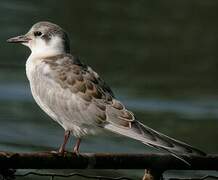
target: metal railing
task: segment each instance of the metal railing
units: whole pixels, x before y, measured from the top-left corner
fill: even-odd
[[[173,156],[169,154],[127,154],[91,153],[83,153],[78,155],[70,153],[66,153],[64,156],[54,153],[49,152],[27,153],[20,153],[0,152],[0,173],[3,179],[12,179],[16,177],[23,177],[32,175],[37,176],[41,176],[48,177],[53,180],[56,176],[57,177],[67,178],[75,176],[82,177],[88,179],[115,180],[129,180],[132,178],[124,177],[110,177],[100,176],[86,175],[78,173],[63,174],[51,173],[42,173],[30,171],[26,173],[22,174],[16,174],[14,169],[29,169],[27,170],[36,169],[146,169],[143,179],[161,179],[164,172],[168,170],[218,170],[218,155],[198,156],[189,156],[183,155],[182,158],[189,162],[190,166],[181,161]],[[210,175],[200,178],[202,179],[206,179],[211,177]],[[218,177],[213,177],[214,179]]]

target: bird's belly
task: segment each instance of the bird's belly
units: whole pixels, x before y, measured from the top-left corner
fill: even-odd
[[[75,137],[80,137],[89,134],[96,134],[98,128],[97,128],[91,123],[92,119],[85,113],[86,107],[81,100],[77,95],[71,93],[69,89],[63,89],[62,87],[48,79],[40,79],[42,78],[37,79],[37,75],[29,77],[30,85],[32,94],[34,98],[37,103],[51,118],[57,122],[66,130],[71,130]]]
[[[70,89],[62,87],[55,79],[55,78],[50,70],[49,66],[42,62],[29,58],[26,64],[26,70],[27,76],[29,80],[32,94],[34,98],[37,103],[52,119],[56,121],[66,130],[70,130],[76,136],[82,136],[88,134],[96,134],[96,132],[99,132],[99,127],[96,126],[94,122],[96,117],[87,110],[89,108],[89,104],[74,93],[71,92]]]

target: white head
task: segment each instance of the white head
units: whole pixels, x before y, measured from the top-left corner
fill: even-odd
[[[30,48],[32,52],[32,55],[37,56],[45,57],[46,56],[51,56],[64,53],[68,53],[70,52],[69,39],[66,32],[60,27],[58,25],[48,22],[39,22],[35,24],[34,24],[30,30],[24,35],[23,35],[8,39],[7,42],[14,43],[20,43]]]

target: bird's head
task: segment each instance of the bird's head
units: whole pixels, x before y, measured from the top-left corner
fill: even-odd
[[[39,22],[33,25],[31,29],[24,35],[22,35],[8,39],[7,42],[12,43],[20,43],[30,48],[32,52],[32,54],[38,55],[39,54],[44,55],[42,54],[49,55],[54,55],[64,53],[68,53],[70,52],[69,39],[66,32],[60,27],[57,25],[50,22],[44,22]]]

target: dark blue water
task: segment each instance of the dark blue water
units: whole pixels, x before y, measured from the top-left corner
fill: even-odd
[[[211,0],[159,1],[138,1],[126,0],[125,2],[100,0],[88,1],[64,1],[55,3],[50,0],[40,2],[23,0],[19,1],[11,0],[0,0],[0,20],[1,24],[0,39],[0,140],[0,150],[17,152],[44,151],[57,149],[62,141],[63,129],[49,118],[33,101],[25,74],[25,61],[31,52],[25,47],[8,44],[4,41],[9,37],[25,33],[36,21],[48,20],[61,25],[69,34],[73,51],[80,55],[84,62],[92,66],[110,85],[118,98],[122,100],[127,107],[133,111],[141,121],[157,130],[195,146],[209,153],[216,153],[218,149],[216,138],[218,134],[218,109],[217,92],[218,86],[217,79],[218,75],[217,66],[218,53],[217,49],[218,35],[217,11],[218,5],[217,1]],[[104,136],[87,138],[82,142],[81,152],[124,152],[139,153],[153,150],[137,142],[109,134]],[[123,174],[129,176],[141,176],[144,171],[130,172],[123,172]],[[72,150],[73,138],[68,148]],[[176,171],[173,175],[179,175]],[[192,171],[191,175],[196,174]]]

